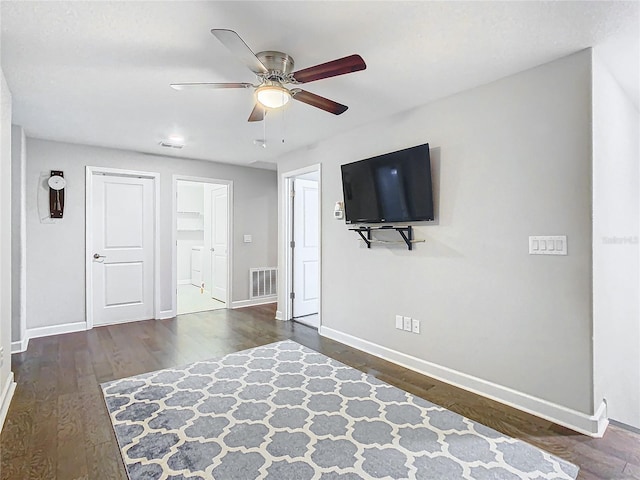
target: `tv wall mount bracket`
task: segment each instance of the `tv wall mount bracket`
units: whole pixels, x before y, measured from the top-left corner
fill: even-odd
[[[367,248],[371,248],[371,243],[406,243],[408,250],[412,250],[414,242],[415,243],[425,242],[425,240],[415,240],[413,234],[413,228],[411,225],[407,226],[398,226],[385,225],[381,226],[360,226],[348,229],[357,232],[366,244]],[[377,230],[395,230],[402,238],[402,240],[394,241],[389,241],[376,239],[372,236],[372,232]]]

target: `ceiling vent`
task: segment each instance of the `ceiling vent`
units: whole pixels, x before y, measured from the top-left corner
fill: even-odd
[[[166,141],[161,141],[159,144],[160,146],[170,148],[179,149],[181,149],[185,146],[182,144],[178,144],[170,143]]]

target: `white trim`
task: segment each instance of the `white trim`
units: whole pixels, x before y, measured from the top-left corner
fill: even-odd
[[[275,314],[275,318],[276,320],[283,321],[283,315],[282,311],[278,310],[277,310]]]
[[[189,279],[183,279],[185,280],[181,280],[177,281],[177,285],[189,285],[191,284],[191,280]]]
[[[164,310],[160,311],[158,316],[156,317],[158,320],[162,320],[172,318],[176,316],[172,308],[168,310]]]
[[[86,322],[75,322],[64,324],[49,326],[31,328],[27,329],[27,337],[30,339],[50,336],[81,331],[89,330]]]
[[[88,213],[92,211],[93,203],[93,177],[94,173],[92,168],[87,166],[85,170],[85,318],[87,329],[93,328],[93,287],[91,257],[90,250],[93,244],[93,223],[92,216]]]
[[[26,206],[27,200],[26,189],[27,184],[26,180],[27,176],[26,169],[27,158],[26,149],[26,134],[23,127],[19,127],[21,139],[20,180],[20,274],[20,307],[19,311],[20,321],[20,335],[21,343],[25,345],[23,351],[27,350],[28,338],[26,333],[27,309],[27,284],[26,280],[27,276],[27,256],[26,251],[27,247],[26,236],[26,227],[27,221]],[[12,354],[13,352],[13,343],[12,345]]]
[[[596,433],[588,433],[588,435],[599,438],[603,436],[609,424],[609,421],[607,409],[607,405],[605,400],[603,400],[599,407],[591,418],[592,418],[597,422],[597,426],[595,430]]]
[[[161,300],[160,289],[160,174],[156,172],[147,172],[104,167],[98,167],[86,166],[85,225],[85,278],[86,330],[94,327],[93,308],[92,254],[91,247],[93,243],[93,219],[91,214],[93,198],[93,175],[100,174],[115,176],[151,178],[154,184],[154,199],[153,203],[154,215],[154,318],[159,317]]]
[[[131,318],[124,319],[111,321],[97,325],[94,325],[94,328],[116,325],[132,323],[139,322],[139,321],[156,320],[155,315],[154,318],[143,317]],[[69,332],[64,332],[67,333]]]
[[[608,423],[606,415],[606,404],[602,403],[593,415],[586,414],[510,388],[405,354],[336,330],[331,328],[320,326],[319,331],[320,335],[340,342],[430,377],[510,406],[548,420],[576,431],[594,437],[602,437]]]
[[[177,181],[186,181],[213,184],[227,185],[227,224],[228,228],[227,237],[227,289],[225,303],[227,305],[231,305],[233,278],[233,208],[234,204],[233,191],[233,181],[230,180],[174,174],[172,181],[172,278],[172,297],[171,302],[172,313],[171,317],[177,316],[177,284],[178,286],[177,273]]]
[[[637,434],[640,434],[640,428],[635,427],[631,425],[611,419],[609,423],[611,424],[630,431]]]
[[[312,172],[318,172],[318,235],[319,239],[318,246],[318,316],[320,327],[322,324],[322,171],[321,164],[314,164],[309,166],[282,173],[280,183],[283,187],[281,193],[282,222],[281,226],[281,236],[284,240],[281,246],[281,250],[280,254],[284,260],[283,272],[278,275],[282,275],[284,287],[284,292],[280,292],[279,297],[285,301],[280,306],[280,318],[276,315],[277,320],[292,320],[292,301],[289,297],[289,293],[293,291],[292,278],[292,263],[290,243],[293,235],[292,227],[293,213],[290,199],[291,183],[294,178]]]
[[[11,343],[11,352],[12,354],[17,353],[21,353],[26,351],[28,347],[29,338],[27,337],[26,330],[21,341],[15,341]]]
[[[161,286],[160,263],[160,240],[161,234],[160,221],[160,205],[161,201],[160,188],[160,173],[152,173],[154,182],[154,210],[155,218],[154,233],[155,237],[154,246],[154,310],[154,318],[158,318],[161,311]]]
[[[8,411],[9,407],[15,391],[16,387],[16,383],[14,380],[14,373],[10,372],[6,383],[0,398],[0,431],[1,433]]]
[[[251,306],[254,306],[274,303],[277,302],[277,297],[275,294],[274,296],[270,296],[253,299],[246,300],[234,301],[230,304],[232,309],[243,308]]]

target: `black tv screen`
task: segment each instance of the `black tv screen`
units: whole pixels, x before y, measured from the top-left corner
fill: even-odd
[[[341,165],[346,223],[383,223],[433,220],[433,200],[429,148],[429,144],[425,144],[347,164]]]

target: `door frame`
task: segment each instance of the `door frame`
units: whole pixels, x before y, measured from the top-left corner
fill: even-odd
[[[231,308],[231,304],[233,283],[233,181],[229,180],[174,174],[172,184],[172,280],[172,316],[177,316],[177,181],[186,181],[213,184],[227,185],[227,289],[225,302],[227,310]]]
[[[284,260],[283,265],[284,289],[284,307],[282,310],[282,319],[288,321],[293,319],[293,302],[289,295],[293,290],[293,261],[291,248],[290,246],[293,239],[293,222],[294,218],[290,192],[295,177],[301,176],[308,173],[314,172],[318,172],[318,277],[318,312],[319,326],[322,327],[322,221],[322,173],[321,164],[316,164],[282,173],[281,178],[281,183],[283,186],[281,199],[282,203],[283,220],[282,225],[282,238],[284,238],[281,255]]]
[[[114,168],[86,166],[85,224],[85,306],[86,330],[92,329],[94,325],[93,310],[93,289],[92,260],[93,230],[94,224],[92,216],[94,186],[93,181],[94,175],[102,175],[122,177],[132,177],[147,178],[153,180],[153,189],[154,199],[152,204],[154,212],[154,238],[153,242],[154,252],[154,283],[153,287],[154,309],[154,318],[158,319],[160,315],[160,218],[159,210],[160,188],[160,174],[156,172],[137,171]]]

